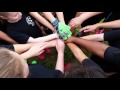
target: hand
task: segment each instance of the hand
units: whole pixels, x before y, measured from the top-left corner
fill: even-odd
[[[74,37],[73,36],[71,37],[64,42],[66,43],[72,43],[74,41]]]
[[[82,28],[81,30],[80,28],[80,33],[81,31],[88,32],[94,32],[98,27],[98,25],[96,24],[92,25],[90,25]]]
[[[56,27],[55,27],[57,31],[58,35],[59,33],[60,39],[66,40],[70,37],[72,36],[72,32],[70,30],[70,26],[67,25],[61,22],[60,21]]]
[[[56,48],[58,52],[59,53],[63,53],[65,48],[65,45],[63,41],[59,39],[57,39],[56,44]]]
[[[29,55],[33,56],[37,56],[43,53],[44,51],[46,42],[42,43],[38,43],[34,44],[29,50],[28,49]]]
[[[78,18],[80,17],[76,17],[76,18],[71,19],[68,25],[72,28],[75,28],[81,25],[82,23],[80,19]]]

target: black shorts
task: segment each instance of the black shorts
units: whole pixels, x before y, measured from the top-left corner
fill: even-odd
[[[3,47],[9,49],[13,51],[15,51],[14,48],[14,46],[12,45],[0,45],[0,47]]]

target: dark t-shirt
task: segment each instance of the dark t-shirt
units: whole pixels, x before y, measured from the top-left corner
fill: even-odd
[[[0,39],[0,47],[3,47],[14,51],[14,49],[13,45],[5,41]],[[2,30],[1,29],[5,29],[1,27],[0,29],[1,32]]]
[[[52,70],[45,67],[39,64],[35,65],[29,65],[29,69],[30,71],[28,79],[29,78],[58,78],[62,76],[64,74],[59,70]]]
[[[93,68],[97,68],[101,69],[96,63],[89,59],[84,59],[86,60],[83,60],[82,64],[86,66],[87,67]]]
[[[38,64],[36,65],[29,65],[29,69],[30,71],[28,79],[29,78],[62,78],[64,74],[59,70],[52,70],[42,66],[43,65]],[[85,59],[82,63],[83,65],[89,68],[94,69],[95,73],[95,75],[99,77],[103,77],[104,78],[103,74],[101,73],[102,72],[102,69],[95,63],[91,60],[89,59]],[[101,71],[100,73],[100,69]]]
[[[94,70],[94,75],[99,78],[105,78],[105,77],[104,74],[103,76],[104,72],[100,67],[100,65],[99,67],[96,63],[89,59],[85,59],[82,63],[83,65],[92,70]]]
[[[105,51],[104,56],[105,60],[115,65],[116,66],[118,71],[120,72],[119,68],[120,70],[120,49],[118,48],[112,47],[108,47]]]
[[[104,55],[104,59],[101,58],[95,55],[92,56],[91,59],[92,60],[96,63],[106,72],[120,72],[120,49],[118,48],[112,47],[108,47],[105,51]]]
[[[117,30],[112,30],[104,33],[104,40],[109,42],[109,45],[117,48],[120,48],[120,29],[115,29]]]
[[[26,43],[27,43],[27,42],[29,38],[29,37],[38,38],[36,37],[41,37],[42,35],[41,31],[38,27],[35,22],[35,18],[34,20],[30,15],[23,13],[22,12],[22,16],[21,20],[17,21],[19,22],[13,23],[9,23],[8,21],[7,26],[7,34],[19,43],[24,43],[22,44]]]

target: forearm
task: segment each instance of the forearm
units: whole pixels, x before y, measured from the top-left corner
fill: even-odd
[[[44,14],[45,18],[46,18],[52,23],[55,19],[55,18],[52,14],[51,12],[41,12]]]
[[[12,44],[17,44],[17,42],[11,38],[6,38],[6,41]]]
[[[96,24],[98,28],[120,28],[120,20],[116,20],[114,21],[102,23],[100,23]]]
[[[86,40],[97,41],[104,41],[104,33],[100,34],[89,35],[81,37],[79,37]]]
[[[62,21],[65,25],[65,22],[63,12],[56,12],[58,18],[61,23]]]
[[[53,31],[55,31],[53,26],[51,25],[53,24],[51,24],[44,18],[37,12],[30,12],[30,15],[34,17],[37,21],[47,27]]]
[[[45,44],[45,48],[51,48],[56,46],[56,39],[54,40],[49,41]]]
[[[104,12],[84,12],[79,16],[79,20],[80,19],[82,23],[86,20],[96,15],[103,13]]]
[[[49,41],[54,39],[59,38],[57,34],[58,33],[54,33],[54,34],[49,35],[37,38],[35,38],[35,39],[31,37],[28,39],[28,43],[43,42]]]
[[[58,56],[55,69],[58,70],[60,70],[63,74],[64,72],[64,54],[65,53],[61,52],[62,53],[58,52]]]
[[[72,43],[67,43],[68,47],[70,48],[74,55],[81,64],[82,62],[82,61],[88,58],[82,51],[79,47]]]
[[[25,52],[20,55],[23,59],[25,59],[26,60],[34,56],[28,51]]]
[[[83,12],[77,12],[75,16],[76,17],[80,16]]]
[[[92,53],[102,58],[104,58],[104,53],[105,51],[109,46],[100,42],[93,41],[85,40],[80,38],[72,37],[73,38],[74,38],[72,42],[79,45]]]
[[[29,44],[17,44],[13,45],[16,53],[20,54],[28,50],[32,47],[33,43]]]
[[[6,34],[4,32],[0,31],[0,39],[8,42],[12,44],[16,44],[18,43]]]

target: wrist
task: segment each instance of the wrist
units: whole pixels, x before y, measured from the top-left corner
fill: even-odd
[[[59,22],[57,18],[55,18],[52,22],[52,24],[54,27],[57,26],[57,25]]]
[[[55,38],[59,38],[59,36],[57,32],[55,34],[54,32],[54,36]]]
[[[95,23],[96,28],[101,28],[101,23],[97,23],[96,25]]]
[[[73,43],[76,39],[76,37],[71,36],[70,39],[71,37],[71,42]]]
[[[78,18],[80,26],[85,20],[83,19],[85,18],[80,16]]]
[[[62,51],[58,50],[58,55],[63,55],[64,53],[64,51]]]
[[[28,51],[20,55],[22,58],[27,59],[28,59],[34,56],[30,51]]]

